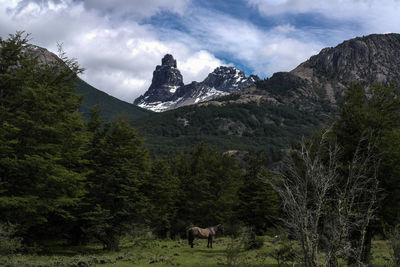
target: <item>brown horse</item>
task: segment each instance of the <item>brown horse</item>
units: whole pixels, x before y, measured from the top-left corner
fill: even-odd
[[[189,244],[193,249],[193,241],[196,236],[202,238],[207,238],[208,240],[207,248],[212,248],[212,243],[213,237],[219,229],[222,230],[222,226],[223,225],[219,224],[218,225],[206,228],[205,229],[197,227],[193,227],[189,229],[188,234],[188,238]]]

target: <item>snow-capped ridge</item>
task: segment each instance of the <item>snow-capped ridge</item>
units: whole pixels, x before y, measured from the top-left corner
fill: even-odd
[[[260,79],[254,75],[247,77],[243,71],[230,66],[220,66],[215,69],[201,82],[194,81],[186,85],[183,84],[181,75],[176,62],[172,55],[168,54],[163,57],[161,65],[156,66],[156,70],[153,73],[153,79],[151,85],[146,93],[135,100],[134,104],[146,109],[158,112],[177,108],[181,106],[196,104],[229,94],[252,85]]]

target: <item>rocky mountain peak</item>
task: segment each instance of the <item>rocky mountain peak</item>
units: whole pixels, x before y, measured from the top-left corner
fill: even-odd
[[[27,50],[26,48],[26,53],[28,53],[37,58],[40,63],[53,64],[64,64],[62,60],[57,56],[53,53],[42,47],[41,47],[34,45],[30,45],[29,45]]]
[[[162,59],[162,66],[167,66],[175,68],[177,68],[177,64],[176,61],[172,55],[168,54],[166,54]]]
[[[177,66],[176,61],[171,54],[167,54],[162,58],[161,65],[157,65],[155,70],[153,74],[152,82],[147,92],[135,100],[134,104],[140,106],[150,102],[162,102],[166,101],[173,96],[177,88],[183,86],[183,78]]]
[[[246,87],[253,85],[255,81],[259,80],[258,76],[251,75],[250,77],[246,77],[245,73],[233,67],[220,66],[210,73],[204,81],[200,82],[193,82],[185,86],[182,81],[182,76],[177,68],[176,61],[171,54],[166,54],[162,59],[162,64],[157,66],[153,74],[153,79],[151,85],[146,93],[135,100],[134,104],[153,111],[163,111],[176,108],[182,106],[189,105],[210,100],[239,90]]]
[[[233,67],[220,66],[216,68],[213,72],[209,74],[203,82],[204,84],[217,90],[230,93],[251,85],[256,81],[260,79],[256,76],[252,75],[251,77],[247,78],[244,72]]]
[[[177,88],[183,85],[183,80],[182,76],[180,72],[177,68],[176,60],[174,59],[172,55],[168,54],[163,57],[162,61],[162,65],[156,65],[156,69],[153,73],[153,77],[151,86],[149,87],[149,91],[165,91],[166,95],[168,95],[168,93],[173,94]]]

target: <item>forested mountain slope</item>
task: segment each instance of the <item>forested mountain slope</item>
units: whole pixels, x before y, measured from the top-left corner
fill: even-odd
[[[134,119],[145,116],[152,113],[151,111],[144,109],[118,99],[90,85],[81,79],[79,77],[76,81],[78,92],[80,95],[84,96],[80,110],[83,114],[84,118],[88,118],[89,111],[94,105],[99,105],[102,118],[106,120],[111,120],[113,117],[123,115],[127,116],[132,119]],[[29,45],[27,52],[38,58],[39,62],[53,63],[60,64],[64,64],[58,56],[44,48],[33,45]]]
[[[169,154],[186,149],[199,142],[207,142],[224,151],[244,153],[262,151],[268,151],[271,159],[276,160],[284,150],[291,147],[303,136],[309,136],[336,115],[335,111],[345,92],[347,86],[353,81],[358,81],[363,83],[380,82],[387,84],[392,81],[399,81],[400,75],[400,34],[375,34],[348,40],[333,48],[326,48],[290,72],[283,72],[275,73],[272,77],[256,83],[256,85],[215,100],[158,114],[154,114],[145,118],[134,121],[134,126],[138,128],[140,135],[146,138],[146,144],[153,153]]]
[[[107,120],[111,120],[113,117],[122,115],[127,116],[132,119],[135,119],[143,117],[153,113],[153,112],[136,106],[127,102],[118,99],[104,92],[99,90],[80,79],[76,81],[78,88],[78,93],[84,96],[81,107],[80,106],[80,111],[83,112],[84,118],[87,118],[90,110],[94,105],[99,105],[101,111],[101,115],[103,119]]]

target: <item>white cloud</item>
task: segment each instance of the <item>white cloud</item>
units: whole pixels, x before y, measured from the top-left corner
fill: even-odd
[[[231,62],[238,62],[262,76],[268,76],[277,71],[289,71],[327,45],[335,45],[339,42],[363,34],[400,31],[400,0],[340,0],[322,1],[300,0],[247,0],[248,4],[267,17],[265,27],[258,26],[245,19],[225,14],[226,10],[214,11],[196,6],[189,0],[118,0],[114,1],[102,0],[0,0],[0,36],[4,37],[8,34],[20,29],[32,33],[33,43],[56,51],[56,42],[62,42],[68,56],[77,58],[79,62],[86,70],[83,78],[92,85],[112,95],[129,102],[145,92],[150,84],[154,68],[161,63],[161,58],[167,53],[174,55],[186,83],[203,80],[209,72],[218,66]],[[309,25],[305,22],[302,26],[293,24],[290,14],[301,14],[312,15],[316,14],[330,22],[329,26]],[[150,24],[152,17],[165,11],[175,13],[174,21],[179,27],[170,26],[170,21],[154,26]],[[219,59],[214,55],[218,55],[225,60]]]
[[[294,68],[303,61],[319,51],[323,47],[322,43],[314,39],[308,38],[307,33],[289,24],[284,24],[268,29],[264,30],[251,23],[219,13],[213,13],[209,11],[198,11],[196,16],[191,17],[186,24],[191,26],[190,30],[198,39],[203,41],[203,48],[205,48],[213,53],[223,53],[228,54],[230,58],[247,66],[262,76],[269,76],[275,72],[280,71],[288,71]],[[182,38],[181,42],[186,42]]]
[[[206,75],[216,67],[222,64],[222,62],[206,51],[194,51],[188,47],[176,42],[163,42],[159,41],[147,30],[144,35],[138,35],[139,29],[143,30],[142,26],[130,24],[129,29],[119,29],[119,31],[103,31],[99,33],[88,33],[83,43],[79,46],[75,45],[67,49],[77,55],[86,70],[83,78],[88,82],[98,88],[106,90],[114,96],[121,99],[131,102],[138,96],[144,93],[150,85],[152,77],[152,73],[157,65],[161,65],[161,58],[168,53],[172,54],[177,60],[177,64],[182,73],[185,83],[195,80],[199,81],[204,79]]]
[[[298,40],[283,36],[277,36],[267,44],[263,48],[260,52],[263,58],[268,58],[269,60],[266,67],[267,74],[271,74],[278,71],[288,71],[296,67],[300,63],[304,61],[314,54],[318,53],[320,49],[320,45],[309,43],[304,43]]]
[[[268,16],[287,14],[319,14],[328,19],[357,24],[361,29],[361,34],[365,33],[400,32],[400,0],[332,0],[326,1],[304,0],[247,0],[249,5],[257,8],[261,14]]]
[[[211,54],[205,50],[201,50],[190,56],[180,62],[178,60],[178,67],[182,73],[185,84],[189,83],[193,81],[201,81],[212,71],[219,66],[224,65],[228,65],[216,58]],[[179,60],[179,56],[177,59]]]
[[[167,53],[173,54],[178,60],[178,65],[182,64],[182,71],[185,81],[198,80],[204,79],[206,75],[222,62],[209,53],[172,40],[160,41],[153,26],[139,23],[134,20],[123,21],[111,20],[107,16],[103,16],[98,12],[86,8],[83,2],[78,3],[71,1],[30,1],[0,2],[0,35],[4,38],[9,34],[22,29],[32,34],[32,43],[45,47],[54,52],[58,41],[63,43],[63,47],[69,57],[77,58],[80,65],[86,69],[82,78],[95,87],[130,103],[137,97],[145,92],[151,83],[152,73],[156,65],[161,64],[161,58]],[[169,1],[152,1],[153,6],[163,6]],[[189,62],[196,63],[196,68],[188,68]],[[147,15],[160,9],[152,9],[151,12],[140,11]],[[99,2],[105,9],[108,1]],[[131,5],[135,1],[125,1],[125,5]],[[176,8],[188,1],[175,1],[180,3]]]
[[[146,17],[150,17],[162,11],[167,11],[179,14],[183,14],[191,0],[112,0],[114,1],[106,0],[84,0],[84,4],[86,8],[91,9],[99,10],[100,12],[121,14],[141,18]]]
[[[112,14],[116,16],[120,16],[122,15],[137,18],[135,19],[140,19],[153,16],[163,11],[166,11],[182,15],[185,11],[191,1],[192,0],[112,0],[114,1],[106,0],[18,0],[10,0],[9,4],[16,13],[22,16],[27,14],[33,16],[46,13],[50,10],[57,11],[64,8],[82,4],[87,9],[97,11],[102,14]]]

